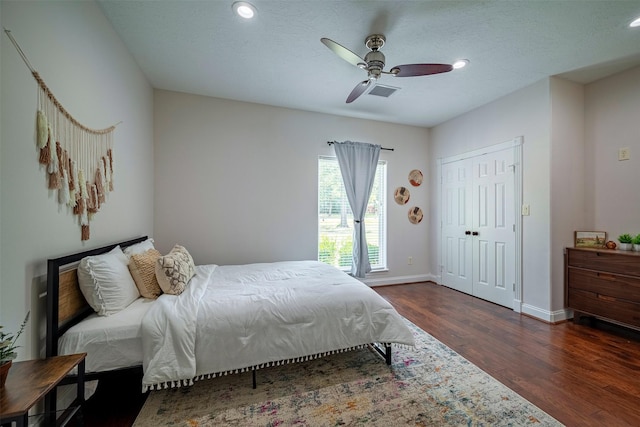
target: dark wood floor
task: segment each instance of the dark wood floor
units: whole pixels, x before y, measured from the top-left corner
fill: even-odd
[[[581,325],[568,322],[552,325],[521,315],[510,310],[432,283],[418,283],[374,288],[377,292],[393,304],[401,314],[512,389],[563,423],[568,426],[640,426],[640,334],[601,322],[591,325]],[[121,375],[101,382],[96,393],[87,403],[85,410],[85,425],[99,427],[128,426],[132,424],[146,397],[140,393],[140,377],[125,377]]]
[[[593,326],[576,324],[571,321],[553,325],[516,313],[508,309],[438,285],[421,283],[417,284],[375,288],[379,293],[394,305],[401,314],[507,386],[568,426],[640,426],[640,337],[637,333],[600,322]]]

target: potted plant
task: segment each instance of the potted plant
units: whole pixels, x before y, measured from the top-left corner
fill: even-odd
[[[0,388],[4,387],[4,386],[9,369],[12,364],[12,360],[17,357],[16,349],[20,347],[15,344],[23,332],[28,320],[30,312],[28,312],[17,333],[7,333],[2,330],[3,326],[0,325]]]
[[[628,251],[632,249],[632,247],[633,237],[629,234],[626,233],[619,236],[618,239],[620,243],[620,250]]]
[[[640,252],[640,234],[639,234],[634,237],[632,242],[633,244],[633,250],[637,252]]]

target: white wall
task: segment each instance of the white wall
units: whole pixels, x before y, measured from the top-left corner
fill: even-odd
[[[551,309],[554,313],[564,311],[565,304],[564,279],[564,247],[574,246],[574,231],[592,229],[587,224],[585,216],[585,189],[584,96],[584,85],[557,78],[550,78],[551,107],[551,262],[552,268]],[[567,316],[559,313],[557,321]]]
[[[153,227],[153,92],[140,70],[95,2],[1,1],[2,26],[10,30],[35,68],[64,107],[79,121],[90,128],[104,128],[121,121],[114,136],[114,172],[115,188],[91,223],[91,239],[81,244],[78,220],[66,207],[59,206],[54,192],[47,189],[45,173],[39,164],[34,138],[37,84],[6,35],[1,35],[1,71],[0,196],[0,323],[11,331],[17,327],[29,309],[33,313],[26,335],[22,340],[19,358],[38,356],[38,337],[44,326],[44,300],[37,295],[42,292],[47,258],[56,257],[144,234],[151,234]]]
[[[428,129],[370,121],[172,92],[156,90],[154,106],[155,146],[155,177],[154,236],[160,252],[167,252],[176,242],[185,245],[197,263],[234,264],[283,260],[317,259],[317,164],[319,155],[334,155],[334,150],[325,143],[331,140],[353,140],[380,144],[396,151],[382,151],[380,158],[388,162],[388,272],[369,274],[367,281],[370,285],[396,281],[425,280],[429,271],[428,258],[429,184],[411,188],[411,205],[421,206],[426,215],[422,223],[413,226],[407,219],[408,205],[400,206],[393,201],[393,191],[398,186],[408,186],[408,172],[417,168],[429,177]],[[413,265],[407,265],[408,256],[413,256]]]
[[[587,85],[585,91],[585,101],[586,179],[587,224],[597,230],[607,231],[609,239],[617,242],[617,237],[622,233],[640,234],[640,66]],[[630,147],[631,156],[630,160],[618,161],[618,148]]]
[[[439,181],[436,168],[437,159],[467,152],[479,148],[504,142],[523,135],[523,203],[530,205],[532,215],[523,217],[523,276],[522,311],[540,318],[551,317],[550,274],[550,211],[550,87],[549,79],[545,79],[437,126],[431,129],[430,165],[431,197],[430,205],[436,208],[433,213],[436,220],[431,222],[430,235],[437,237],[440,225],[437,191]],[[430,239],[430,271],[438,272],[438,239]]]

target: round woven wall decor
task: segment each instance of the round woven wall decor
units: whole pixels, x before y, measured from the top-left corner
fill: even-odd
[[[412,186],[420,186],[423,181],[423,175],[421,171],[416,169],[413,169],[409,174],[408,179]]]
[[[406,204],[409,201],[410,197],[410,190],[405,187],[400,187],[396,188],[396,189],[394,193],[394,199],[397,204],[402,205]]]

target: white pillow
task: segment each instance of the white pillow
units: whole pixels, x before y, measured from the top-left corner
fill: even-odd
[[[132,255],[143,253],[151,249],[155,249],[154,245],[154,241],[151,237],[146,240],[127,247],[125,247],[123,251],[127,258],[130,259]]]
[[[118,245],[111,251],[105,254],[83,258],[78,267],[78,280],[80,289],[88,303],[99,315],[106,316],[116,313],[128,306],[140,296],[139,292],[128,268],[128,260]]]

